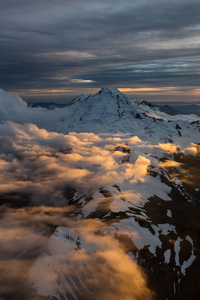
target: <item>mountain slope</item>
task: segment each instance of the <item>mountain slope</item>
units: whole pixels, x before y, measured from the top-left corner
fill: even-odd
[[[169,142],[174,141],[178,144],[185,144],[189,142],[195,142],[199,134],[199,124],[195,122],[200,120],[200,118],[194,115],[184,115],[170,116],[163,112],[160,112],[158,108],[150,107],[144,103],[140,103],[135,100],[128,100],[119,90],[112,88],[104,88],[94,95],[91,95],[80,102],[75,100],[66,107],[63,112],[63,116],[52,124],[47,127],[48,130],[63,133],[65,134],[71,131],[80,132],[109,133],[119,133],[119,132],[138,136],[139,138],[153,142]]]
[[[48,110],[36,108],[29,108],[18,98],[7,95],[7,101],[17,101],[17,105],[13,107],[15,113],[9,114],[9,107],[4,102],[0,103],[6,114],[1,109],[0,139],[1,143],[0,154],[0,190],[1,263],[0,273],[1,277],[0,298],[7,300],[18,298],[23,299],[124,299],[198,299],[200,282],[197,270],[200,265],[199,221],[200,207],[200,179],[199,175],[200,161],[200,122],[197,116],[170,116],[147,104],[128,99],[116,89],[105,88],[95,95],[78,97],[62,109]],[[4,121],[13,116],[18,123]],[[38,125],[27,123],[27,117]]]

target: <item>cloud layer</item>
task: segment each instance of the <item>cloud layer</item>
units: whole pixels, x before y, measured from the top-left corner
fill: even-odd
[[[142,296],[152,300],[152,293],[147,286],[146,278],[142,271],[126,253],[123,248],[112,236],[101,231],[106,224],[92,219],[80,220],[91,211],[91,202],[93,211],[103,199],[103,195],[98,191],[115,183],[128,185],[145,183],[150,160],[141,155],[132,158],[130,162],[121,163],[121,159],[130,155],[119,151],[127,148],[127,141],[135,145],[143,142],[136,137],[122,139],[109,137],[103,138],[92,133],[72,133],[65,135],[46,131],[33,124],[22,125],[10,122],[0,124],[1,149],[0,154],[0,181],[1,208],[0,232],[1,247],[0,256],[2,260],[0,271],[2,279],[0,293],[1,297],[16,296],[26,299],[40,299],[39,295],[55,297],[59,299],[63,295],[78,299],[81,293],[83,299],[89,296],[93,299],[115,299],[117,294],[128,299],[140,299]],[[82,212],[80,206],[72,205],[72,198],[87,206]],[[70,242],[75,237],[80,237],[77,243]],[[114,188],[116,197],[120,196],[119,191]],[[65,238],[67,232],[72,236],[69,240]],[[105,200],[105,205],[109,205],[110,199]],[[139,195],[135,201],[141,200]]]
[[[0,46],[1,53],[0,68],[0,81],[4,89],[18,92],[26,98],[41,99],[46,100],[51,96],[54,100],[58,99],[62,101],[73,97],[81,91],[87,93],[95,92],[100,87],[109,85],[124,88],[143,88],[162,87],[162,92],[152,94],[151,90],[137,92],[138,96],[145,96],[149,94],[150,98],[162,98],[166,92],[165,87],[174,87],[176,93],[167,90],[168,97],[174,99],[187,97],[191,94],[191,99],[197,100],[200,94],[195,91],[199,84],[199,28],[200,24],[198,12],[200,4],[197,0],[187,1],[172,1],[164,2],[159,0],[147,1],[121,1],[84,1],[84,3],[80,1],[35,1],[27,5],[27,1],[1,1],[0,8],[0,25],[1,29]]]

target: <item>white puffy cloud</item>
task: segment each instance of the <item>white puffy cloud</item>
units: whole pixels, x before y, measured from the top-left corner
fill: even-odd
[[[0,89],[0,122],[8,120],[22,124],[25,123],[32,123],[36,124],[41,127],[45,127],[45,128],[49,126],[59,118],[66,117],[70,111],[70,108],[64,109],[57,108],[54,110],[48,110],[45,108],[39,107],[31,108],[33,107],[28,107],[26,102],[21,99],[18,95],[3,91],[4,90]]]

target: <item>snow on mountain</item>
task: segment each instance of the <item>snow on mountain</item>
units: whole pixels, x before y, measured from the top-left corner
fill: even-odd
[[[40,107],[28,108],[26,103],[16,95],[12,95],[1,90],[0,93],[0,121],[10,120],[21,124],[30,122],[35,124],[41,128],[45,128],[48,130],[66,134],[73,131],[78,132],[111,133],[128,133],[131,135],[136,135],[143,140],[147,140],[152,142],[178,140],[194,142],[195,138],[198,133],[200,117],[193,115],[182,115],[170,116],[163,112],[160,112],[158,108],[150,107],[145,102],[140,103],[135,100],[130,100],[116,88],[103,88],[97,94],[88,96],[81,95],[72,100],[69,104],[62,108],[57,108],[50,110]],[[193,130],[190,130],[190,123],[192,123]],[[178,138],[183,135],[182,139]]]
[[[91,95],[80,102],[79,100],[71,102],[69,105],[72,112],[70,118],[69,116],[65,117],[60,120],[49,129],[56,129],[56,131],[65,132],[73,131],[80,132],[88,131],[99,132],[108,132],[112,131],[117,132],[118,129],[127,131],[130,128],[122,128],[128,125],[123,121],[126,120],[131,116],[135,116],[137,112],[136,112],[134,107],[122,93],[116,89],[104,88],[94,95]],[[116,124],[119,128],[114,128]]]
[[[169,142],[173,141],[176,143],[185,145],[197,141],[199,142],[199,124],[200,118],[195,115],[184,115],[170,116],[163,112],[160,112],[158,108],[150,107],[144,103],[140,103],[135,100],[130,100],[118,90],[113,88],[103,88],[96,94],[83,99],[80,102],[78,97],[68,105],[63,112],[67,116],[63,115],[61,118],[47,126],[47,130],[63,133],[65,134],[71,131],[80,132],[109,133],[128,133],[131,135],[136,135],[141,139],[150,141],[156,143],[160,141],[165,142]]]

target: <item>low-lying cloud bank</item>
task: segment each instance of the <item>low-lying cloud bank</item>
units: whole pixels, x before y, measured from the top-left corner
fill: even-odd
[[[47,247],[48,253],[40,257],[33,265],[30,272],[30,277],[33,281],[35,287],[41,295],[47,296],[49,295],[57,297],[61,289],[65,295],[71,299],[116,299],[117,296],[121,299],[151,299],[153,294],[147,287],[146,283],[146,279],[142,271],[131,259],[114,239],[110,235],[106,235],[101,232],[102,222],[95,220],[90,219],[70,224],[70,228],[62,227],[58,227],[51,239]]]
[[[57,206],[60,201],[66,204],[66,198],[64,201],[63,191],[68,186],[76,186],[81,191],[85,190],[93,192],[101,186],[103,186],[114,183],[131,182],[144,182],[150,160],[141,155],[137,155],[131,158],[131,163],[127,161],[124,165],[121,160],[125,158],[130,159],[129,153],[123,153],[129,138],[124,140],[119,137],[113,138],[102,138],[98,135],[91,133],[72,133],[65,135],[47,131],[39,128],[33,124],[20,125],[12,122],[8,122],[0,125],[0,137],[2,146],[0,150],[1,170],[1,193],[22,193],[27,195],[31,195],[30,201],[35,204],[38,200],[50,205],[54,202]],[[129,140],[134,144],[143,143],[136,137]],[[116,144],[123,150],[115,150]]]
[[[1,209],[0,232],[2,265],[0,271],[3,279],[0,291],[1,296],[6,296],[16,294],[20,297],[41,299],[33,290],[37,290],[40,295],[55,297],[62,300],[63,294],[71,299],[114,299],[117,295],[129,299],[152,298],[152,292],[148,289],[145,277],[142,271],[131,259],[111,235],[101,232],[102,222],[91,219],[84,221],[79,219],[83,217],[81,211],[75,220],[73,214],[80,209],[75,206],[69,205],[70,195],[67,190],[75,189],[79,198],[92,197],[100,188],[115,183],[128,184],[144,182],[147,175],[147,170],[150,160],[141,155],[130,159],[130,147],[127,143],[128,139],[123,140],[120,136],[103,138],[92,133],[73,133],[66,135],[50,132],[39,128],[33,124],[22,125],[9,122],[0,125],[0,139],[1,144],[0,155],[1,183],[0,187],[1,199],[5,204]],[[132,137],[128,140],[136,145],[143,142],[136,137]],[[57,234],[51,235],[58,226]],[[102,194],[98,194],[97,199],[101,199]],[[125,156],[127,160],[124,164],[122,161]],[[68,230],[70,238],[66,239]],[[29,290],[30,285],[35,288]],[[24,203],[19,201],[25,199]]]
[[[42,299],[40,295],[57,299],[89,299],[116,299],[116,296],[127,299],[152,299],[153,294],[147,286],[146,278],[143,272],[125,252],[121,246],[110,235],[106,235],[101,232],[102,222],[96,220],[90,219],[83,221],[75,222],[63,215],[71,209],[64,207],[63,209],[46,207],[13,209],[4,207],[4,211],[1,210],[2,217],[0,221],[1,231],[0,235],[1,245],[1,265],[0,269],[1,279],[0,295],[6,299],[13,296],[23,299]],[[51,231],[50,225],[58,228],[49,240]]]
[[[8,120],[22,124],[25,123],[32,123],[36,124],[42,128],[44,127],[48,127],[54,122],[60,118],[67,117],[70,112],[70,108],[64,109],[57,108],[53,110],[49,110],[45,108],[39,107],[28,107],[27,103],[20,98],[17,94],[12,94],[1,89],[0,90],[0,121],[6,121]]]
[[[32,124],[21,125],[13,122],[6,122],[0,125],[0,182],[1,204],[1,218],[0,222],[1,230],[1,274],[3,279],[0,291],[2,296],[16,294],[20,297],[40,299],[35,290],[41,295],[54,297],[61,299],[63,295],[67,295],[73,299],[115,299],[117,294],[128,299],[152,298],[152,294],[148,288],[143,272],[125,252],[122,245],[114,239],[112,235],[102,230],[107,223],[89,218],[90,213],[98,209],[99,202],[103,203],[101,210],[110,206],[113,212],[126,210],[128,206],[141,202],[148,196],[146,192],[142,194],[145,184],[150,185],[148,170],[151,160],[143,154],[142,148],[147,149],[147,145],[138,138],[117,134],[113,136],[107,135],[102,136],[91,133],[72,133],[65,135],[47,131]],[[111,194],[105,199],[102,193],[105,188],[110,188]],[[118,188],[112,187],[112,185],[123,188],[123,196]],[[166,191],[161,186],[160,193],[166,195]],[[73,205],[73,201],[79,201],[78,205]],[[70,238],[66,239],[67,231]],[[30,284],[34,289],[29,290]],[[82,220],[88,216],[88,220]],[[126,204],[123,197],[127,199]]]

